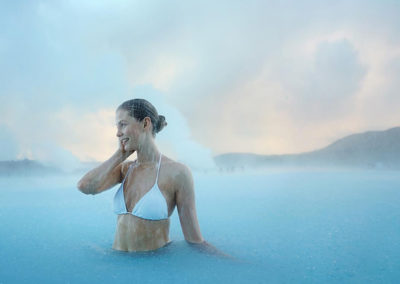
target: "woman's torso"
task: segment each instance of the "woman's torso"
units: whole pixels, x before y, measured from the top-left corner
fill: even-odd
[[[153,250],[161,247],[169,242],[169,219],[157,220],[148,220],[129,214],[118,214],[115,238],[113,248],[117,250],[130,251],[140,251]],[[157,176],[157,171],[158,163],[149,167],[132,165],[133,169],[127,171],[124,186],[123,185],[124,197],[127,211],[131,212],[139,201],[155,184]],[[174,176],[174,162],[163,155],[157,181],[158,187],[167,204],[168,218],[172,213],[175,206],[175,200],[176,184]]]

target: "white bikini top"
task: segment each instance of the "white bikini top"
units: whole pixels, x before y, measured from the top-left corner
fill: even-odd
[[[114,213],[119,214],[131,214],[140,218],[151,220],[159,220],[168,219],[168,209],[166,201],[160,190],[158,186],[158,179],[161,162],[161,153],[160,155],[158,166],[157,175],[155,183],[151,189],[137,202],[132,212],[128,212],[127,209],[124,196],[124,183],[127,177],[130,173],[134,167],[135,162],[131,164],[125,177],[114,197]]]

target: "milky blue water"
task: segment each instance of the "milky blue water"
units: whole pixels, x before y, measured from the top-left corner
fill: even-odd
[[[195,181],[198,216],[203,235],[207,241],[233,257],[228,259],[206,254],[186,244],[183,238],[176,212],[172,216],[170,237],[173,242],[168,246],[152,253],[122,253],[111,250],[115,230],[116,217],[112,212],[112,198],[116,188],[97,196],[88,196],[81,193],[74,187],[79,177],[17,178],[0,178],[0,283],[132,283],[136,282],[187,283],[395,283],[400,280],[400,173],[384,171],[293,171],[287,171],[252,174],[194,174]]]

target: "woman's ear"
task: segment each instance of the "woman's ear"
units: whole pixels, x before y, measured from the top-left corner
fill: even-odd
[[[152,120],[148,117],[145,117],[143,120],[144,124],[143,125],[145,129],[150,125],[151,121]]]

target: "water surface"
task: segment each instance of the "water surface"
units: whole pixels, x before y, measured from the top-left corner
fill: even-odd
[[[200,283],[213,282],[250,283],[367,283],[396,283],[400,278],[400,172],[378,171],[346,171],[292,170],[260,173],[220,174],[194,174],[199,222],[203,235],[208,241],[233,258],[227,259],[203,253],[184,242],[176,210],[171,218],[170,245],[157,251],[148,253],[122,253],[111,250],[115,231],[116,217],[112,212],[112,199],[117,187],[96,196],[83,195],[74,187],[79,177],[15,178],[0,178],[0,283],[69,283],[90,282],[107,283],[111,281],[121,283],[126,281]]]

